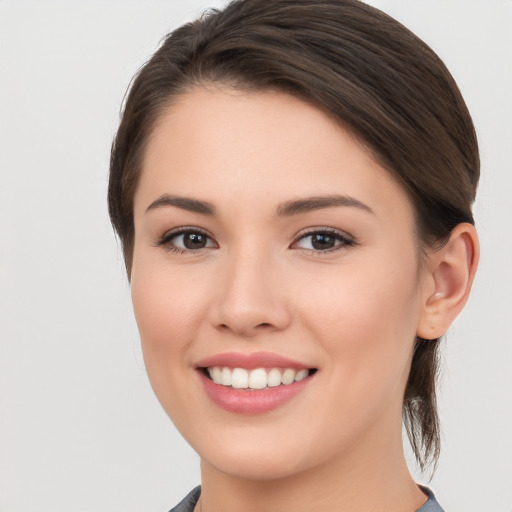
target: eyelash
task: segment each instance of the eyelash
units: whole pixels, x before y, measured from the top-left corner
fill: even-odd
[[[164,234],[162,238],[158,240],[155,244],[156,247],[164,247],[167,251],[172,252],[179,254],[183,254],[196,253],[202,249],[185,249],[172,245],[172,240],[181,235],[188,234],[199,234],[205,236],[209,240],[214,240],[206,231],[199,228],[190,226],[191,227],[184,227],[173,230]]]
[[[315,235],[326,235],[335,239],[338,243],[334,247],[322,250],[308,249],[301,249],[315,255],[322,255],[355,246],[356,242],[352,236],[333,228],[311,228],[298,234],[291,246],[298,244],[302,240]]]
[[[326,235],[334,238],[337,243],[334,247],[322,250],[320,249],[309,249],[303,248],[302,250],[316,255],[320,255],[333,252],[342,249],[351,247],[356,245],[356,241],[350,235],[332,228],[312,228],[298,234],[290,246],[292,248],[302,240],[315,235]],[[209,249],[213,247],[204,247],[196,249],[185,249],[172,245],[172,241],[180,235],[189,234],[197,234],[205,236],[210,242],[214,239],[204,230],[200,228],[189,226],[191,227],[182,227],[167,233],[153,245],[157,247],[162,247],[171,252],[182,254],[196,253],[203,249]]]

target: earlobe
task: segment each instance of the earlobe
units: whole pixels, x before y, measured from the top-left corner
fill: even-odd
[[[478,237],[474,226],[468,223],[461,223],[454,228],[448,241],[443,247],[430,255],[428,264],[430,277],[433,283],[433,291],[431,290],[426,298],[416,336],[426,339],[435,339],[443,335],[463,308],[468,298],[476,271],[479,258],[479,246]]]

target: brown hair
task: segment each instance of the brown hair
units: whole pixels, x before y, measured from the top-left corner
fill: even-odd
[[[443,245],[453,229],[460,222],[474,223],[471,211],[479,176],[479,160],[476,136],[470,115],[454,80],[439,57],[422,41],[397,21],[378,10],[356,0],[236,0],[220,11],[214,10],[172,32],[133,80],[126,100],[121,122],[112,147],[108,196],[110,217],[122,244],[127,271],[130,277],[134,241],[133,200],[148,138],[159,117],[174,99],[192,87],[214,82],[254,90],[277,90],[292,94],[323,109],[358,136],[372,152],[375,158],[407,191],[415,209],[418,241],[421,248]],[[403,403],[403,418],[411,444],[421,468],[437,460],[440,448],[439,422],[436,404],[436,384],[439,340],[417,339]]]

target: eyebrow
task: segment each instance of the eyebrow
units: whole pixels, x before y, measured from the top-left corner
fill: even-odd
[[[315,196],[287,201],[279,205],[277,209],[277,215],[280,217],[285,217],[333,207],[355,207],[373,214],[373,209],[358,200],[349,196],[341,195],[330,195],[328,196]],[[168,206],[173,206],[188,211],[205,215],[212,216],[217,212],[215,206],[208,202],[186,197],[167,194],[163,194],[149,205],[146,210],[146,213],[155,209]]]
[[[168,206],[173,206],[192,212],[211,216],[215,215],[216,209],[212,204],[205,201],[175,195],[163,194],[149,205],[146,210],[146,213],[157,208]]]
[[[288,201],[279,205],[277,212],[278,216],[290,216],[305,213],[316,210],[334,207],[353,207],[361,209],[370,213],[374,213],[371,208],[353,197],[342,195],[331,195],[327,196],[316,196],[295,200]]]

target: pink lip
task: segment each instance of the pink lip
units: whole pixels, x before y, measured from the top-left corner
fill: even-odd
[[[242,368],[246,369],[267,368],[290,368],[298,370],[311,367],[291,359],[269,352],[259,352],[248,354],[233,352],[218,354],[204,359],[198,362],[195,366],[198,368],[204,368],[216,366],[223,366],[231,368]]]
[[[252,354],[232,353],[219,354],[199,361],[196,365],[198,376],[207,395],[216,405],[230,412],[242,414],[259,414],[271,411],[285,404],[304,390],[312,381],[315,376],[310,376],[303,380],[291,384],[257,390],[241,390],[217,384],[206,376],[203,369],[208,367],[219,366],[223,367],[251,369],[260,368],[292,368],[297,370],[311,367],[290,359],[271,353],[260,352]]]
[[[284,386],[280,386],[258,390],[239,390],[217,384],[210,380],[203,373],[199,372],[201,383],[210,399],[217,405],[230,412],[245,414],[258,414],[268,412],[281,406],[289,401],[302,391],[311,382],[313,377],[307,377],[306,379]]]

